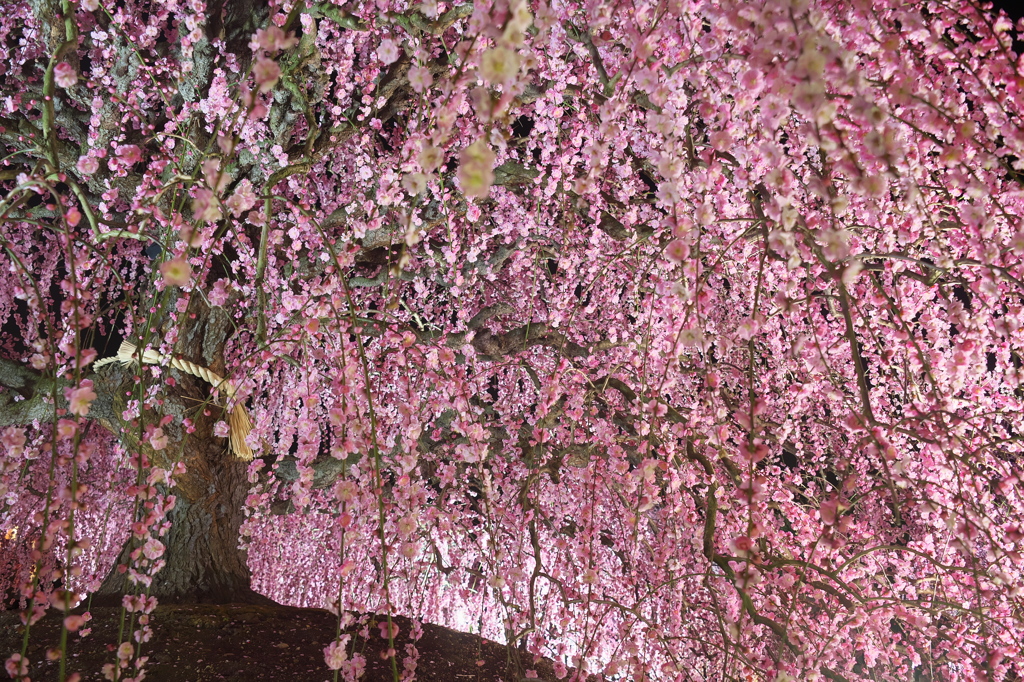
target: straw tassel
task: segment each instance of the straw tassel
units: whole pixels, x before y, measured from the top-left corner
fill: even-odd
[[[115,356],[98,361],[94,364],[96,368],[119,361],[124,367],[134,363],[165,365],[202,379],[226,393],[230,400],[236,396],[236,388],[231,382],[208,369],[191,362],[168,355],[162,355],[151,349],[144,350],[140,357],[134,344],[124,340]],[[229,449],[240,459],[251,461],[254,456],[253,450],[246,444],[245,439],[252,429],[252,423],[244,405],[239,403],[232,408],[228,415],[229,433]]]

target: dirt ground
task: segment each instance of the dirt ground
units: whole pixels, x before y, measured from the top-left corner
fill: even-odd
[[[145,679],[152,682],[329,682],[335,677],[324,661],[324,647],[334,640],[337,618],[327,611],[280,606],[232,605],[159,605],[151,617],[152,639],[142,645],[141,655],[150,657],[145,667]],[[540,680],[556,680],[550,661],[539,661],[492,641],[425,623],[422,638],[416,643],[419,653],[415,679],[424,682],[521,682],[524,670],[535,669]],[[117,636],[122,614],[120,607],[93,608],[89,635],[69,634],[67,673],[79,672],[83,682],[103,680],[102,666],[116,661]],[[31,679],[36,682],[58,679],[58,662],[47,660],[47,649],[59,643],[60,619],[53,613],[31,627],[28,654]],[[355,650],[366,656],[365,682],[393,681],[391,663],[380,658],[388,643],[374,625],[365,639],[352,629]],[[17,612],[0,612],[0,661],[21,650],[23,629]],[[395,643],[399,674],[409,639],[411,621],[396,616],[399,633]],[[518,671],[515,660],[522,657]]]

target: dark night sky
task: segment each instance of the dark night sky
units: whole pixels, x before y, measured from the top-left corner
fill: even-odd
[[[1015,21],[1024,16],[1024,0],[996,0],[993,4],[996,10],[1003,9],[1009,17]]]

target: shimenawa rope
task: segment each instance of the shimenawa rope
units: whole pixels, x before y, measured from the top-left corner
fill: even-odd
[[[134,344],[124,340],[115,356],[97,361],[93,366],[97,368],[111,363],[118,362],[125,366],[135,363],[150,364],[168,366],[204,380],[226,393],[229,399],[235,398],[236,387],[229,381],[209,369],[188,361],[168,355],[162,355],[151,349],[144,350],[140,357]],[[228,416],[230,450],[240,459],[251,461],[254,455],[253,450],[246,444],[245,439],[252,429],[252,424],[244,405],[239,403],[232,408]]]

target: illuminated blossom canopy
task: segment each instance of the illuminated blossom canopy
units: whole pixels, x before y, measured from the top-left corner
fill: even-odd
[[[1021,346],[1024,342],[1024,97],[1011,20],[968,2],[720,0],[307,3],[279,0],[13,0],[0,17],[0,248],[0,533],[0,581],[28,622],[94,593],[148,614],[158,601],[235,600],[257,593],[283,603],[398,614],[478,631],[556,661],[556,669],[660,680],[1019,679],[1024,670]],[[324,663],[352,679],[359,670],[347,635],[328,647]],[[157,360],[96,365],[126,339]],[[136,674],[130,644],[107,675]],[[172,367],[171,357],[194,363],[231,384]],[[2,652],[14,676],[27,669],[23,652]],[[247,409],[252,432],[237,431]]]

